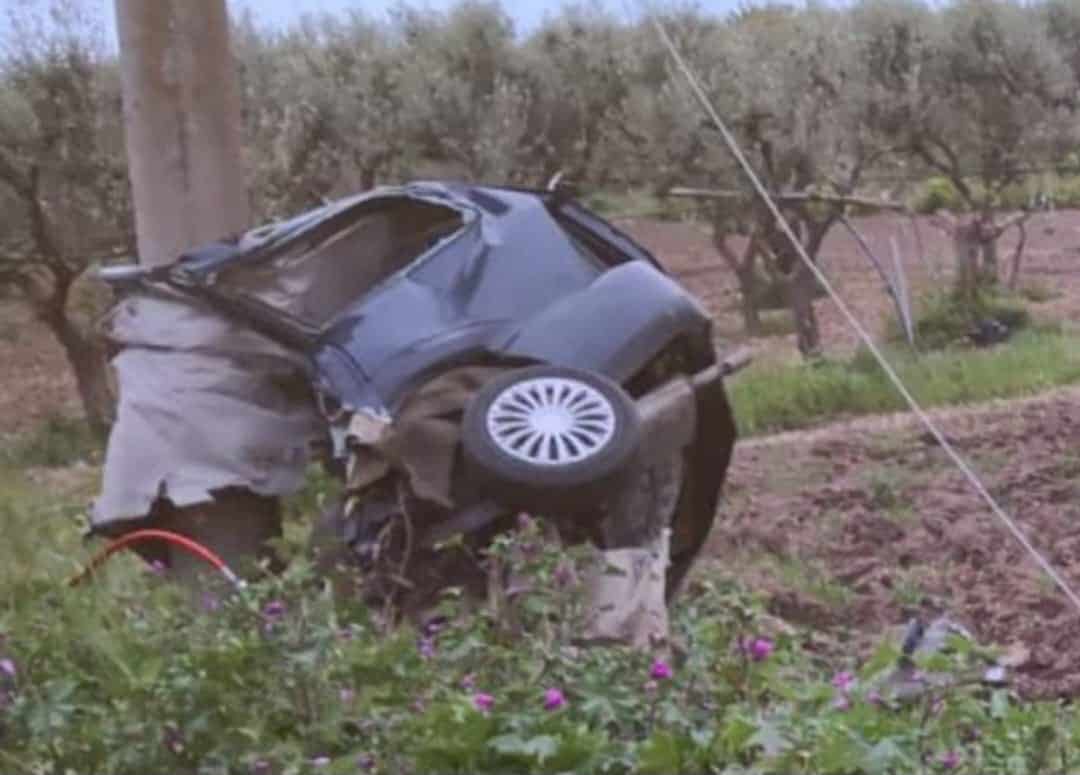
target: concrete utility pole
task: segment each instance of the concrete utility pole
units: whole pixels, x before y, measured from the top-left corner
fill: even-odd
[[[187,249],[249,228],[249,211],[241,165],[239,92],[230,47],[226,0],[115,0],[124,97],[124,113],[129,173],[132,183],[140,263],[153,266],[170,262]],[[279,500],[244,490],[215,496],[213,501],[180,507],[157,503],[149,512],[162,526],[183,533],[217,552],[235,570],[243,561],[268,554],[269,539],[282,535]],[[190,463],[191,452],[171,439],[183,439],[182,417],[147,421],[137,412],[124,412],[124,382],[121,374],[119,419],[111,434],[106,462],[106,483],[122,492],[126,481],[144,476],[142,461],[149,438],[157,447],[144,456],[151,461],[173,455],[179,467]],[[199,590],[203,565],[190,554],[170,551],[168,563],[177,578]],[[139,365],[147,350],[134,347],[127,350],[127,378],[137,382],[143,369],[156,368],[154,360]],[[200,398],[208,405],[230,406],[210,387]],[[245,454],[244,440],[225,439],[222,444],[234,443],[227,453]],[[212,349],[217,330],[209,326],[206,345]],[[205,356],[206,369],[226,359]]]
[[[249,212],[241,164],[239,93],[229,43],[229,24],[225,0],[115,0],[123,84],[127,150],[133,191],[140,262],[151,266],[169,262],[185,249],[248,228]]]

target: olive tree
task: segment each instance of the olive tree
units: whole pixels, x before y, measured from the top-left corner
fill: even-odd
[[[891,138],[925,169],[946,179],[960,197],[967,214],[943,219],[955,242],[957,292],[969,297],[980,283],[993,284],[998,280],[998,240],[1011,225],[1023,223],[1026,213],[1003,215],[1003,198],[1009,188],[1022,180],[1031,164],[1056,156],[1075,141],[1075,79],[1069,62],[1032,9],[1008,0],[957,0],[939,11],[912,0],[866,0],[853,12],[861,33],[872,45],[869,59],[870,73]]]
[[[243,95],[245,136],[253,178],[251,184],[257,211],[264,215],[283,215],[318,203],[325,197],[371,187],[396,175],[408,152],[408,134],[403,113],[404,98],[399,85],[402,66],[401,53],[390,38],[388,27],[354,11],[342,17],[309,16],[283,34],[256,30],[249,17],[241,20],[236,37]]]
[[[860,60],[859,42],[844,11],[815,7],[802,11],[777,6],[738,13],[690,58],[718,110],[733,131],[764,186],[773,195],[807,255],[816,262],[826,235],[845,211],[865,172],[886,158],[891,148],[867,117],[870,95]],[[715,189],[710,209],[716,246],[739,280],[745,324],[751,333],[758,327],[757,310],[763,291],[761,266],[781,293],[794,318],[799,349],[807,357],[820,352],[820,335],[813,303],[818,290],[813,271],[802,260],[771,214],[758,202],[741,171],[735,169],[718,133],[692,99],[679,75],[673,73],[674,84],[654,92],[648,133],[661,148],[659,156],[683,172],[686,180]]]
[[[632,29],[613,14],[597,5],[569,5],[539,28],[522,47],[522,56],[535,85],[536,99],[530,131],[530,137],[543,138],[530,149],[537,157],[534,163],[546,178],[562,169],[571,178],[588,180],[591,185],[603,185],[620,177],[633,157],[610,152],[623,149],[620,141],[637,136],[622,118],[621,108],[639,74],[638,69],[642,51],[636,47],[637,37]]]
[[[104,436],[111,418],[112,404],[103,345],[73,307],[73,288],[93,261],[116,254],[134,255],[134,235],[123,145],[121,91],[116,63],[106,55],[99,28],[73,4],[56,2],[45,8],[24,8],[10,17],[7,31],[0,44],[0,200],[4,207],[4,228],[0,238],[0,290],[29,306],[62,347],[74,373],[86,418],[94,431]]]
[[[520,179],[535,138],[529,136],[529,118],[534,97],[523,71],[515,41],[512,21],[498,2],[464,0],[443,14],[401,5],[395,13],[395,26],[404,61],[400,85],[404,101],[403,124],[425,158],[453,164],[474,180],[499,183]]]

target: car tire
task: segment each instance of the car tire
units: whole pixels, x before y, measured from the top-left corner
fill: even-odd
[[[637,409],[629,395],[614,381],[593,372],[565,367],[535,366],[510,371],[486,383],[472,398],[464,413],[461,440],[467,474],[492,497],[512,507],[533,511],[575,511],[592,509],[620,490],[634,472],[640,441],[640,423]]]

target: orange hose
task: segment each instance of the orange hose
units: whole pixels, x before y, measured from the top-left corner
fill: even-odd
[[[242,582],[220,557],[211,550],[193,539],[170,531],[154,529],[146,529],[133,531],[109,543],[103,550],[93,557],[88,565],[78,574],[69,580],[68,585],[73,587],[84,581],[115,553],[129,547],[134,544],[150,540],[161,540],[179,547],[201,559],[217,569],[235,586],[242,586]]]

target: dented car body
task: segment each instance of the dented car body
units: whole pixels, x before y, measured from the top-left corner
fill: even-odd
[[[107,458],[105,487],[94,516],[100,524],[136,519],[161,497],[183,505],[229,485],[277,496],[293,490],[322,438],[328,465],[353,483],[336,519],[343,524],[374,489],[397,477],[442,510],[434,522],[458,519],[466,532],[483,533],[517,510],[560,512],[577,521],[608,512],[617,495],[665,460],[676,474],[665,516],[645,532],[670,529],[669,591],[676,589],[711,527],[736,432],[721,380],[730,367],[715,354],[710,317],[645,248],[561,192],[415,182],[343,199],[296,218],[200,248],[161,268],[113,267],[102,276],[125,295],[109,321],[120,384],[120,415]],[[240,381],[223,391],[210,379],[157,399],[141,387],[149,374],[168,372],[166,354],[183,356],[176,367],[209,375],[191,359],[218,358]],[[212,424],[227,411],[235,426],[213,442],[151,425]],[[229,460],[245,457],[237,445],[254,440],[267,450],[258,473]],[[197,463],[206,486],[176,476],[211,444],[217,446],[211,460]],[[613,529],[586,532],[599,543],[641,544],[643,535],[612,541]],[[369,539],[394,519],[388,506],[373,528],[351,528]],[[410,459],[438,454],[425,479]],[[123,450],[157,444],[161,452],[132,456]],[[478,397],[497,378],[502,392]],[[259,407],[251,412],[241,406],[247,392]],[[176,403],[197,397],[191,411],[179,411]],[[228,394],[229,408],[214,409],[220,395]],[[157,470],[145,470],[146,458],[161,460]],[[169,412],[151,405],[171,400]],[[262,390],[279,391],[258,401]]]

